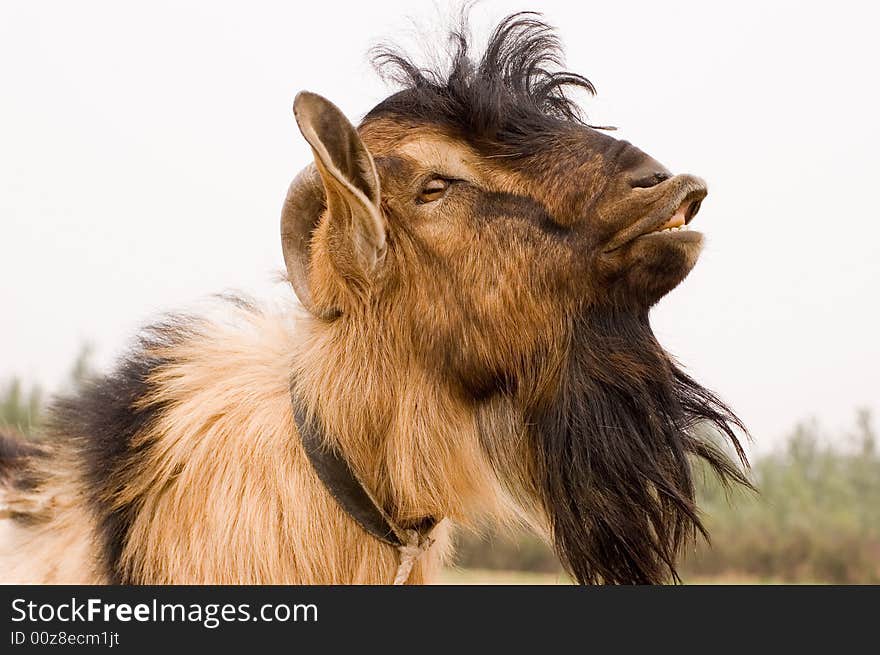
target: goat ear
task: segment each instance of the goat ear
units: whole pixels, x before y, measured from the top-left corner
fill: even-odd
[[[312,289],[309,284],[310,238],[325,207],[327,211],[330,257],[339,273],[345,278],[370,279],[384,258],[386,247],[386,234],[380,204],[380,185],[372,157],[353,126],[336,106],[321,96],[307,92],[300,92],[294,101],[294,114],[301,132],[312,148],[316,163],[300,174],[291,186],[282,219],[282,234],[289,277],[302,302],[312,311],[316,310]]]

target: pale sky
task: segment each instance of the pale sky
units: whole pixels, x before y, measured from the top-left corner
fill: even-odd
[[[387,0],[354,3],[250,2],[21,2],[0,4],[0,379],[16,374],[52,388],[64,377],[84,340],[96,344],[98,364],[109,367],[139,326],[164,311],[185,308],[213,293],[236,288],[268,300],[290,292],[275,281],[283,265],[278,231],[280,208],[289,180],[310,160],[290,108],[296,91],[309,89],[331,98],[355,121],[389,92],[368,66],[367,49],[381,39],[436,43],[449,11],[445,3]],[[864,2],[514,2],[488,0],[474,10],[475,33],[484,34],[489,23],[517,9],[536,9],[561,30],[569,67],[594,81],[600,96],[584,101],[591,123],[616,125],[625,137],[675,171],[697,173],[709,182],[710,193],[694,225],[707,235],[707,247],[692,275],[656,308],[653,321],[660,340],[702,381],[728,400],[750,427],[759,451],[777,443],[797,420],[814,416],[830,429],[846,429],[859,405],[880,410],[880,206],[874,196],[880,171],[878,5]],[[428,29],[428,37],[414,39],[413,20]]]

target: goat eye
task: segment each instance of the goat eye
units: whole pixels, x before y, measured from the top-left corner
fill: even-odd
[[[450,180],[442,178],[433,178],[426,183],[420,192],[417,200],[421,203],[433,202],[442,198],[450,187]]]

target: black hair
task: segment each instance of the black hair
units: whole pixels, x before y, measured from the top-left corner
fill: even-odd
[[[528,421],[542,479],[543,500],[550,522],[555,549],[565,567],[579,583],[654,584],[677,578],[676,561],[680,548],[698,533],[707,536],[697,511],[693,468],[700,459],[726,483],[750,484],[742,471],[725,452],[721,439],[731,447],[744,468],[748,463],[737,434],[747,433],[740,420],[717,396],[689,377],[659,345],[650,327],[647,315],[593,310],[578,316],[557,396],[550,404],[535,411]]]
[[[592,95],[596,89],[588,79],[578,74],[562,70],[563,62],[561,46],[555,31],[534,12],[521,12],[506,17],[494,30],[484,53],[478,60],[473,60],[464,17],[459,27],[449,35],[451,64],[446,71],[421,67],[400,51],[390,47],[377,48],[374,52],[374,65],[384,77],[404,88],[383,101],[368,113],[364,120],[386,116],[445,125],[454,129],[464,137],[480,146],[494,145],[527,152],[547,134],[566,124],[586,125],[580,108],[569,95],[572,90],[580,89]]]
[[[70,440],[77,453],[86,483],[87,501],[97,524],[100,544],[99,562],[111,583],[131,584],[136,582],[122,562],[122,556],[141,505],[140,497],[129,498],[133,481],[145,467],[152,444],[142,438],[166,409],[162,403],[144,403],[154,389],[150,379],[153,373],[172,362],[156,353],[193,338],[197,331],[197,320],[177,314],[144,329],[139,335],[136,344],[110,375],[85,380],[73,395],[59,398],[50,409],[48,430],[59,440]]]

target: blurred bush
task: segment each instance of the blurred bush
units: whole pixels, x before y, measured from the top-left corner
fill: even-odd
[[[701,488],[702,507],[712,539],[711,547],[701,543],[687,556],[683,570],[698,575],[743,575],[789,581],[844,583],[880,583],[880,455],[868,410],[857,413],[856,431],[831,440],[824,436],[816,422],[798,424],[781,450],[757,458],[753,467],[753,476],[759,495],[735,492],[728,499],[713,479],[707,477]]]
[[[0,388],[0,427],[10,427],[17,432],[26,435],[31,435],[39,428],[43,406],[43,391],[38,385],[25,389],[23,383],[17,378],[13,378]]]
[[[13,377],[0,384],[0,427],[10,427],[15,431],[26,436],[33,436],[41,426],[44,416],[46,394],[40,385],[26,386],[20,378]],[[93,347],[85,343],[81,348],[62,387],[63,392],[71,391],[95,373],[92,365]]]

